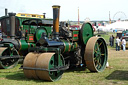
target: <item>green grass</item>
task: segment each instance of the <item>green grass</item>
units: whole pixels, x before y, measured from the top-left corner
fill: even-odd
[[[0,85],[128,85],[128,56],[123,54],[121,50],[120,53],[116,52],[114,48],[108,47],[108,49],[119,55],[120,56],[113,55],[115,54],[110,54],[108,59],[109,65],[114,68],[106,68],[103,72],[99,73],[92,73],[87,69],[86,68],[81,70],[82,69],[77,69],[69,70],[65,71],[62,77],[59,81],[53,82],[49,82],[41,80],[28,79],[24,76],[23,71],[22,69],[19,69],[20,65],[19,63],[15,68],[11,69],[1,69],[0,72]],[[105,38],[103,39],[108,39],[110,34],[106,35],[103,35],[101,36]],[[126,54],[128,52],[127,50]]]
[[[14,68],[12,69],[8,69],[0,70],[0,85],[36,85],[34,84],[39,85],[115,85],[113,84],[118,85],[124,85],[122,84],[127,85],[128,83],[128,57],[124,56],[126,57],[113,57],[109,58],[109,62],[110,66],[114,67],[112,69],[108,68],[106,68],[103,72],[99,73],[92,73],[87,69],[77,69],[69,70],[65,71],[62,77],[59,81],[53,82],[49,82],[40,80],[28,79],[24,76],[22,69],[19,69],[20,65],[20,64]]]

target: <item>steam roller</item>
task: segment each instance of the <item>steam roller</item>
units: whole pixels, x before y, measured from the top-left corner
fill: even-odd
[[[75,29],[73,28],[69,29],[70,25],[66,22],[59,22],[60,6],[56,5],[54,5],[53,7],[52,5],[53,11],[53,19],[29,18],[23,18],[15,16],[15,13],[10,13],[9,16],[4,17],[0,19],[2,32],[4,33],[0,42],[0,68],[2,69],[6,69],[11,68],[16,66],[21,58],[23,59],[23,64],[21,67],[23,70],[25,76],[30,79],[37,79],[49,81],[56,81],[60,79],[65,70],[73,68],[78,68],[78,67],[82,68],[86,67],[92,72],[103,72],[106,66],[108,53],[107,52],[107,46],[105,40],[101,37],[96,37],[94,34],[93,28],[90,22],[82,23],[84,24],[80,27],[82,28]],[[5,18],[6,19],[10,21],[9,26],[4,27],[6,22]],[[8,32],[9,29],[12,32]]]
[[[43,31],[42,35],[38,41],[38,42],[35,47],[32,47],[29,49],[30,53],[28,53],[24,60],[23,67],[24,73],[27,78],[42,79],[40,80],[56,81],[58,80],[62,77],[63,71],[73,67],[86,67],[92,72],[101,72],[105,69],[107,60],[107,48],[105,40],[103,38],[94,36],[93,32],[93,28],[91,24],[89,23],[84,23],[81,28],[82,29],[76,30],[70,29],[70,30],[66,28],[64,22],[60,22],[59,24],[59,14],[60,6],[55,6],[57,5],[53,6],[53,25],[53,30],[51,38],[49,38],[46,32],[47,31]],[[50,23],[45,24],[46,25]],[[60,27],[59,25],[60,23]]]

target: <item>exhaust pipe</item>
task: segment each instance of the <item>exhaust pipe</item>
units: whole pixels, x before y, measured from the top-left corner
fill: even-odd
[[[44,19],[46,18],[46,13],[43,13]]]
[[[60,6],[56,5],[54,5],[53,7],[52,5],[53,11],[53,35],[55,40],[59,40],[59,16],[60,10]]]
[[[7,12],[8,12],[7,8],[5,8],[5,16],[7,16]]]
[[[9,15],[10,24],[10,28],[11,32],[10,30],[10,35],[11,39],[14,39],[15,37],[15,17],[16,13],[8,13]]]

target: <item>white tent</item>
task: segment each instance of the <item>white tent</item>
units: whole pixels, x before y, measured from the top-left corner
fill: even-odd
[[[115,22],[111,24],[106,25],[106,27],[102,30],[107,31],[119,30],[122,31],[128,29],[128,21],[119,21]]]

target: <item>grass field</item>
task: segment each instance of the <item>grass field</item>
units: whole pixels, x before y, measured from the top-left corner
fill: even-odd
[[[82,69],[77,69],[69,70],[65,71],[62,77],[59,81],[53,82],[49,82],[40,80],[26,79],[24,75],[22,69],[19,69],[20,65],[19,63],[15,68],[11,69],[6,69],[0,70],[0,85],[128,85],[128,50],[124,51],[115,51],[115,48],[112,48],[108,46],[108,63],[109,61],[110,68],[106,68],[103,72],[99,73],[92,73],[87,69],[86,68]],[[108,38],[110,34],[102,36],[106,39],[108,39]],[[107,42],[107,40],[105,41]]]

